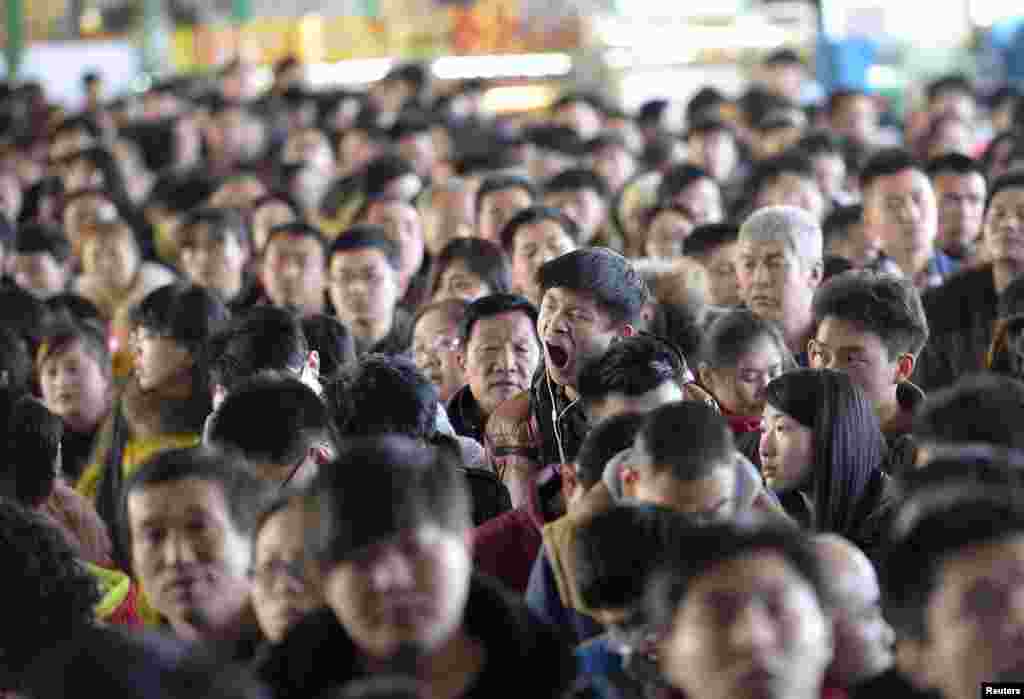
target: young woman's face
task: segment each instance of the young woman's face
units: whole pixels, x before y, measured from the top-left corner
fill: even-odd
[[[437,301],[449,299],[461,299],[470,302],[492,293],[489,284],[470,270],[464,262],[457,261],[450,264],[440,276],[434,296],[432,300]]]
[[[83,267],[86,275],[105,281],[105,285],[117,289],[126,289],[131,285],[140,264],[139,252],[131,232],[126,230],[120,233],[92,237],[86,242],[83,258]]]
[[[812,430],[768,403],[764,410],[764,422],[760,445],[760,451],[762,462],[762,472],[769,487],[781,493],[802,486],[814,467],[814,442]]]
[[[192,355],[186,347],[174,339],[159,335],[144,327],[136,330],[133,337],[134,363],[135,375],[142,390],[151,390],[171,383],[179,379],[190,370],[194,362]]]
[[[779,347],[771,337],[762,337],[753,344],[748,351],[741,356],[734,367],[708,368],[702,377],[723,408],[736,415],[761,415],[765,407],[765,390],[769,382],[781,374],[783,367],[783,355]]]
[[[73,342],[64,349],[49,356],[41,366],[40,379],[44,403],[50,411],[61,417],[71,429],[81,432],[94,430],[107,411],[110,403],[111,385],[109,370],[103,368],[95,356],[89,353],[80,340]]]

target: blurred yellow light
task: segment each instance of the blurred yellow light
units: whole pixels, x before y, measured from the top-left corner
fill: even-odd
[[[540,85],[528,85],[526,86],[513,86],[495,87],[487,90],[482,99],[482,108],[485,112],[494,113],[504,113],[530,111],[546,109],[552,104],[557,94],[555,87]]]

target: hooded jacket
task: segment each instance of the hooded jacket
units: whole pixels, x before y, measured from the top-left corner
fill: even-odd
[[[569,648],[548,628],[535,619],[522,605],[512,600],[492,582],[477,576],[473,576],[463,618],[463,627],[469,636],[481,643],[485,653],[484,666],[464,695],[468,699],[485,699],[512,694],[537,699],[562,697],[575,675],[574,661]],[[359,652],[352,639],[329,608],[313,613],[297,625],[280,644],[270,648],[266,656],[257,661],[255,671],[258,677],[273,689],[276,699],[303,699],[322,696],[329,690],[359,679],[366,675],[360,664]]]

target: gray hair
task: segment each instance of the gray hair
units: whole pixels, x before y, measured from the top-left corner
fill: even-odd
[[[770,206],[759,209],[749,216],[739,229],[739,241],[760,243],[769,242],[781,242],[790,250],[806,265],[821,264],[823,259],[823,235],[820,224],[810,213],[801,208],[790,206]]]

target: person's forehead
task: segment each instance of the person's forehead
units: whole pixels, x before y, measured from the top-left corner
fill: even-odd
[[[510,311],[482,318],[474,324],[470,340],[475,344],[483,340],[498,337],[508,337],[518,335],[533,337],[535,331],[531,319],[523,311]]]
[[[533,200],[529,191],[519,184],[515,184],[488,192],[484,197],[485,201],[489,201],[496,204],[502,204],[511,202],[528,201]]]
[[[781,349],[774,338],[767,335],[763,335],[752,343],[746,352],[737,359],[737,367],[741,369],[756,369],[773,367],[782,363],[783,358]]]
[[[797,572],[783,554],[768,547],[748,552],[719,562],[709,567],[695,579],[689,599],[706,601],[706,596],[717,594],[749,594],[772,590],[790,592],[798,585],[803,586],[809,583]]]
[[[388,266],[387,259],[383,251],[375,247],[363,247],[355,249],[335,251],[331,259],[331,268],[338,270],[347,270]]]
[[[998,205],[1015,205],[1019,206],[1024,200],[1024,187],[1008,187],[993,195],[989,209],[993,208]]]
[[[322,250],[321,243],[311,236],[293,233],[276,233],[267,244],[267,250],[268,254],[274,253],[283,254],[288,253],[292,254],[305,252],[306,253],[314,253]]]
[[[967,589],[981,580],[988,578],[998,579],[1007,576],[1019,576],[1024,573],[1024,532],[1018,532],[993,541],[980,543],[964,547],[946,556],[940,566],[939,587],[940,591],[959,592]]]
[[[901,192],[931,190],[931,184],[925,173],[916,168],[907,168],[897,172],[881,176],[876,179],[871,188],[878,195],[884,196]]]
[[[443,333],[450,333],[457,330],[458,324],[450,319],[440,308],[424,313],[416,322],[413,332],[415,336],[420,336],[426,339],[431,340]]]
[[[556,286],[547,289],[542,300],[553,300],[565,305],[570,305],[585,307],[600,310],[600,304],[597,298],[593,295],[585,291]]]
[[[524,242],[535,242],[553,237],[568,236],[559,223],[551,219],[545,219],[517,227],[515,235],[515,239],[517,243]]]
[[[868,349],[873,348],[879,348],[883,345],[882,338],[876,333],[869,330],[858,323],[833,316],[826,316],[819,324],[816,336],[817,341],[831,345],[831,349],[835,350],[846,347],[855,347]]]
[[[956,173],[958,172],[940,172],[932,179],[933,186],[937,192],[968,191],[980,192],[984,194],[986,186],[986,182],[984,176],[978,172]]]
[[[740,238],[736,249],[741,257],[766,257],[779,255],[786,256],[795,256],[795,254],[787,242],[780,240],[760,240],[744,239]]]
[[[227,517],[228,507],[221,485],[215,482],[197,477],[189,477],[181,479],[139,486],[133,489],[128,497],[128,513],[132,525],[143,523],[148,520],[161,521],[178,518],[196,512],[200,512],[219,517]]]

